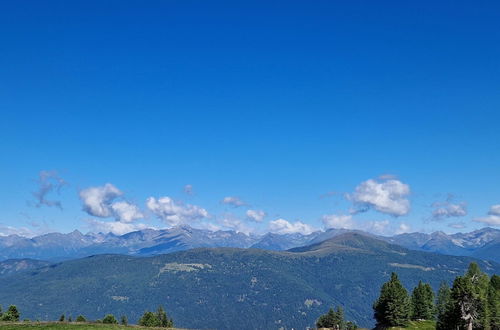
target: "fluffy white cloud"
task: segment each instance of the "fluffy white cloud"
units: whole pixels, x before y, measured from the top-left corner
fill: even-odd
[[[324,215],[322,218],[322,221],[324,225],[325,229],[334,228],[352,229],[356,227],[356,225],[354,221],[353,220],[351,215],[341,215],[332,214],[328,215]]]
[[[222,203],[228,205],[230,205],[234,207],[238,207],[246,205],[247,204],[238,197],[232,196],[227,196],[226,198],[225,196],[221,202]]]
[[[489,211],[488,214],[491,215],[496,216],[500,216],[500,204],[496,204],[498,205],[493,205],[491,206]]]
[[[401,223],[396,231],[396,235],[397,234],[409,233],[411,230],[411,226],[407,224],[403,223]]]
[[[493,226],[500,226],[500,216],[494,215],[490,215],[486,217],[475,218],[474,221],[482,223]]]
[[[410,203],[407,197],[410,193],[410,189],[409,185],[405,184],[400,181],[395,179],[379,180],[370,179],[362,183],[355,188],[355,192],[347,195],[347,198],[353,202],[356,208],[354,213],[363,212],[373,208],[376,211],[394,216],[402,216],[408,214],[410,207]]]
[[[205,209],[195,205],[185,204],[180,201],[176,201],[166,195],[157,199],[153,197],[148,197],[146,204],[149,210],[155,214],[159,218],[168,224],[174,226],[195,221],[204,218],[209,217],[209,213]]]
[[[103,218],[112,216],[112,211],[111,204],[113,200],[123,194],[120,190],[113,185],[108,183],[103,186],[91,187],[81,190],[79,194],[81,199],[83,203],[83,208],[88,214],[99,217],[103,217]]]
[[[138,219],[144,218],[144,217],[139,208],[135,205],[125,201],[119,201],[111,204],[111,208],[117,220],[126,223],[130,223]]]
[[[435,208],[432,213],[432,219],[437,220],[441,220],[446,218],[455,217],[461,217],[467,215],[466,203],[461,203],[455,204],[448,201],[443,203],[434,203],[432,206]]]
[[[482,223],[493,226],[500,226],[500,205],[496,204],[491,206],[487,216],[485,217],[475,218],[473,221]]]
[[[269,222],[269,230],[274,233],[282,234],[301,233],[306,235],[311,233],[315,231],[313,227],[307,224],[303,223],[299,221],[292,223],[284,219],[277,219]]]
[[[254,210],[250,209],[246,211],[246,214],[247,218],[253,221],[258,222],[262,222],[262,221],[266,215],[266,212],[265,212],[261,210]]]
[[[125,223],[130,223],[136,220],[144,217],[139,208],[135,205],[126,201],[114,201],[119,197],[123,196],[123,192],[112,184],[108,183],[103,186],[91,187],[81,190],[79,194],[83,204],[83,209],[90,215],[103,218],[114,217],[117,221]]]
[[[148,228],[153,228],[142,223],[128,223],[117,221],[102,221],[95,219],[86,219],[87,227],[93,232],[97,232],[108,233],[110,232],[116,235],[122,235],[131,232]]]

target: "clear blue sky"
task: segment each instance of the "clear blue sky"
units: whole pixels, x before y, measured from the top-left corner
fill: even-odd
[[[95,223],[127,222],[127,229],[142,225],[164,227],[176,221],[201,227],[288,231],[300,230],[302,224],[324,229],[326,216],[351,228],[358,227],[387,234],[410,230],[468,231],[500,222],[493,206],[500,204],[500,3],[496,1],[313,1],[86,1],[4,1],[0,6],[0,145],[1,149],[0,234],[101,229]],[[88,187],[101,187],[108,182],[121,191],[119,198],[101,201],[109,215],[96,216],[79,194]],[[38,202],[32,193],[40,190],[38,179],[40,171],[52,171],[47,182],[61,177],[67,184],[42,193],[44,200],[60,202],[63,209]],[[143,217],[126,222],[109,209],[120,200],[136,206]],[[145,204],[150,196],[157,201],[166,195],[175,200],[164,213]],[[246,216],[247,209],[266,212],[260,224]],[[238,197],[247,204],[236,207],[221,202],[224,197]],[[409,188],[397,196],[377,196],[395,187]],[[186,184],[192,185],[193,194],[182,192]],[[279,218],[290,222],[290,227],[274,221]],[[407,201],[409,209],[394,211]]]

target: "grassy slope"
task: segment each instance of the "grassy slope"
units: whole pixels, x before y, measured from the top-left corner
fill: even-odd
[[[165,329],[163,328],[153,328],[134,326],[126,326],[116,325],[102,324],[80,323],[72,323],[46,322],[30,322],[10,323],[0,322],[0,328],[3,330],[18,330],[27,329],[62,330],[77,330],[96,329],[100,330],[113,329],[117,330],[136,329]],[[176,330],[172,328],[168,330]]]
[[[407,328],[394,327],[388,328],[391,330],[434,330],[436,327],[436,323],[433,321],[411,321]]]

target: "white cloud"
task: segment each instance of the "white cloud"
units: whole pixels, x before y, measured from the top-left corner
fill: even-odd
[[[112,216],[112,211],[111,204],[113,200],[123,194],[120,190],[113,185],[108,183],[103,186],[91,187],[81,190],[79,194],[81,199],[83,203],[83,208],[88,214],[99,217],[103,217],[103,218]]]
[[[491,206],[487,216],[473,219],[473,221],[482,223],[493,226],[500,226],[500,204],[496,204]]]
[[[159,218],[168,224],[174,226],[186,223],[190,223],[194,221],[209,217],[207,210],[198,206],[189,204],[185,204],[180,201],[176,201],[169,197],[165,196],[157,199],[153,197],[148,197],[146,204],[149,210],[155,214]]]
[[[281,234],[286,234],[299,233],[307,235],[315,231],[313,227],[307,224],[303,223],[299,221],[292,223],[284,219],[277,219],[269,222],[269,228],[271,232]]]
[[[261,210],[250,210],[252,209],[248,210],[247,209],[246,214],[247,218],[253,221],[258,222],[262,222],[262,221],[266,215],[266,212],[265,212]]]
[[[225,196],[221,202],[222,203],[228,205],[230,205],[234,207],[238,207],[246,205],[247,204],[238,197],[232,196],[227,196],[226,198]]]
[[[494,215],[490,215],[486,217],[476,218],[473,220],[476,222],[478,222],[493,226],[500,226],[500,216]]]
[[[402,216],[408,214],[410,207],[410,201],[406,198],[410,193],[410,189],[409,185],[405,184],[400,181],[395,179],[379,180],[370,179],[362,183],[355,188],[355,192],[347,195],[348,199],[353,202],[356,208],[355,213],[363,212],[373,208],[376,211],[394,216]]]
[[[366,231],[371,232],[377,234],[388,234],[388,228],[390,224],[389,220],[383,220],[381,221],[373,221],[369,222],[365,228]],[[362,229],[364,228],[360,228],[358,229]]]
[[[328,215],[324,215],[322,218],[322,221],[324,225],[325,229],[335,228],[352,229],[356,227],[356,225],[354,221],[353,220],[351,215],[341,215],[332,214]]]
[[[448,226],[451,228],[457,229],[461,229],[466,228],[466,224],[463,222],[457,222],[455,223],[450,223]]]
[[[461,217],[467,215],[467,211],[466,204],[464,202],[456,204],[447,201],[442,203],[434,203],[432,206],[435,208],[432,213],[432,220],[441,220],[446,218],[455,217]]]
[[[19,236],[30,238],[37,235],[36,234],[33,230],[25,227],[15,227],[3,225],[0,225],[0,236],[18,235]]]
[[[113,217],[118,221],[125,223],[130,223],[138,219],[144,218],[144,216],[137,206],[129,202],[121,200],[122,201],[114,201],[118,198],[123,196],[123,192],[112,184],[108,183],[103,186],[91,187],[81,190],[79,194],[83,204],[83,209],[90,215],[103,218]]]
[[[396,231],[396,235],[397,234],[409,233],[411,230],[411,226],[407,224],[403,223],[401,223]]]
[[[244,222],[237,218],[232,216],[227,216],[218,222],[222,225],[222,226],[228,229],[234,230],[234,231],[243,233],[247,235],[248,235],[255,230],[254,229],[246,225]]]
[[[331,214],[322,216],[322,220],[325,229],[335,228],[338,229],[355,229],[373,233],[378,234],[389,234],[390,232],[389,228],[390,224],[389,220],[376,221],[360,222],[353,219],[352,215],[342,215]]]
[[[36,198],[37,202],[35,205],[37,207],[44,205],[50,207],[56,207],[62,210],[62,205],[60,201],[56,200],[48,200],[47,197],[48,194],[54,191],[59,193],[62,187],[68,184],[58,175],[56,171],[40,171],[39,176],[38,184],[39,186],[37,191],[33,192],[33,196]]]
[[[138,219],[144,218],[143,214],[142,214],[137,206],[128,202],[124,201],[120,201],[112,204],[111,208],[117,220],[126,223],[130,223]]]
[[[489,211],[488,214],[491,215],[496,216],[500,216],[500,204],[496,204],[498,205],[493,205],[491,206]]]
[[[116,235],[122,235],[127,233],[144,229],[149,228],[153,228],[143,223],[128,223],[117,221],[102,221],[95,219],[86,219],[87,227],[89,227],[90,231],[95,232],[109,233],[110,232]]]

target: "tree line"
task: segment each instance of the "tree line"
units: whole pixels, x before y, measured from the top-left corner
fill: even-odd
[[[153,312],[146,310],[138,322],[138,326],[155,327],[174,328],[173,318],[169,317],[163,307],[160,305],[157,310]],[[128,325],[128,320],[126,316],[122,315],[119,322],[113,314],[108,314],[103,317],[105,318],[92,321],[88,321],[83,315],[79,315],[74,322],[83,323],[89,322],[93,323],[114,324]],[[0,305],[0,321],[7,322],[18,322],[20,319],[20,313],[15,305],[11,305],[5,313],[2,313],[2,309]],[[67,317],[63,313],[59,318],[58,322],[73,322],[72,317]]]
[[[477,329],[492,330],[500,330],[500,276],[494,275],[490,277],[481,271],[477,263],[471,263],[466,273],[462,276],[456,276],[451,289],[446,283],[442,283],[436,297],[430,285],[426,283],[419,282],[410,295],[401,283],[396,273],[392,273],[390,280],[382,285],[379,298],[373,303],[374,316],[377,323],[377,327],[382,328],[392,326],[407,326],[410,320],[436,320],[436,330],[473,330]]]

